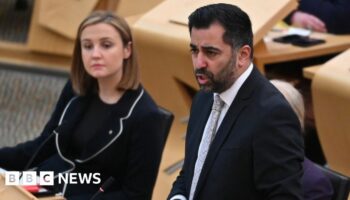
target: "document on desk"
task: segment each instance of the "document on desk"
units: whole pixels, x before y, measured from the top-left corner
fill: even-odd
[[[307,29],[292,27],[291,26],[288,30],[287,35],[297,35],[304,36],[308,36],[310,35],[312,31]]]

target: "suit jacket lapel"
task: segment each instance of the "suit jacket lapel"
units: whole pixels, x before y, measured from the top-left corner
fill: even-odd
[[[83,114],[87,107],[90,101],[90,99],[78,97],[78,98],[71,103],[65,115],[61,125],[58,126],[55,130],[55,132],[59,134],[58,137],[58,147],[63,154],[66,154],[68,149],[69,149],[70,142],[66,141],[71,141],[72,133],[74,129],[79,122],[80,119],[82,118]]]
[[[141,87],[136,90],[127,90],[122,97],[118,103],[113,107],[109,118],[105,121],[103,126],[99,129],[98,133],[89,141],[89,145],[84,154],[80,159],[84,160],[93,155],[109,144],[110,141],[117,137],[117,133],[121,130],[120,118],[123,118],[127,116],[132,106],[141,92]],[[127,120],[123,120],[123,132],[125,132]],[[108,133],[113,130],[112,134]]]
[[[232,103],[223,120],[212,143],[208,153],[199,178],[194,196],[194,200],[195,199],[204,183],[208,173],[210,169],[215,161],[216,157],[229,134],[235,134],[232,131],[234,125],[241,112],[249,103],[253,94],[254,86],[254,78],[258,72],[254,68],[251,74],[247,79],[240,89],[237,95]],[[195,147],[199,147],[199,143],[198,145]]]
[[[141,86],[136,90],[129,90],[125,92],[125,93],[116,106],[114,107],[110,117],[101,128],[95,136],[93,136],[83,153],[82,157],[78,158],[83,160],[93,155],[99,151],[104,147],[115,137],[118,132],[120,128],[119,119],[127,115],[132,105],[140,94],[142,88]],[[64,157],[71,158],[69,150],[74,132],[74,130],[79,123],[91,103],[93,96],[88,95],[83,97],[79,97],[72,102],[69,106],[61,124],[55,129],[55,132],[58,133],[58,143],[57,147]],[[113,135],[108,134],[109,130],[113,130]],[[122,122],[125,123],[126,120]]]
[[[200,99],[201,104],[198,107],[197,112],[199,112],[193,115],[200,117],[199,118],[195,120],[195,126],[193,129],[193,133],[188,137],[192,137],[190,138],[186,138],[187,141],[189,141],[188,147],[192,150],[186,152],[189,153],[188,159],[189,165],[189,177],[193,177],[195,163],[196,163],[199,147],[201,141],[205,126],[211,111],[211,107],[213,102],[213,98],[212,93],[208,93],[210,94],[204,94],[203,99]],[[191,183],[189,183],[188,187],[190,187]]]

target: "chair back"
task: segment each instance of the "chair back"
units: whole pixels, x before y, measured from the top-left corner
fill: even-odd
[[[350,188],[350,178],[337,172],[325,167],[315,164],[315,166],[319,168],[325,175],[330,180],[333,187],[334,193],[332,199],[333,200],[348,200]]]
[[[161,113],[162,119],[162,120],[159,125],[159,129],[163,130],[163,132],[162,136],[164,136],[163,141],[163,149],[165,145],[165,144],[171,128],[172,123],[174,119],[174,117],[173,113],[162,107],[158,106],[159,110],[160,115]]]

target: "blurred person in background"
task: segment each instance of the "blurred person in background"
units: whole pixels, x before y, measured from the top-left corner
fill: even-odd
[[[322,32],[326,32],[336,34],[350,34],[350,26],[348,25],[348,21],[350,18],[350,0],[300,0],[298,9],[293,12],[286,19],[287,23],[292,24],[290,25],[301,27],[315,31]]]
[[[304,173],[302,179],[303,200],[331,200],[333,195],[333,189],[332,185],[330,181],[323,173],[319,168],[317,168],[313,162],[307,158],[304,158],[304,162],[303,165],[304,169]],[[275,79],[270,81],[283,95],[291,106],[294,111],[297,115],[303,131],[304,129],[304,119],[305,113],[304,102],[301,93],[294,87],[290,83],[283,81]]]

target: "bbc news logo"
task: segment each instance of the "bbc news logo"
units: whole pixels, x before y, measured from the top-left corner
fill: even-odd
[[[33,185],[50,186],[54,186],[54,171],[41,171],[38,173],[35,171],[26,171],[22,172],[16,171],[9,171],[5,173],[5,185]],[[59,185],[60,184],[101,184],[100,173],[59,173],[57,177]]]
[[[27,171],[23,172],[15,171],[10,171],[5,173],[5,184],[8,185],[34,185],[53,186],[54,184],[54,173],[51,171],[43,171],[39,173],[39,176],[37,176],[37,172],[33,171]]]

